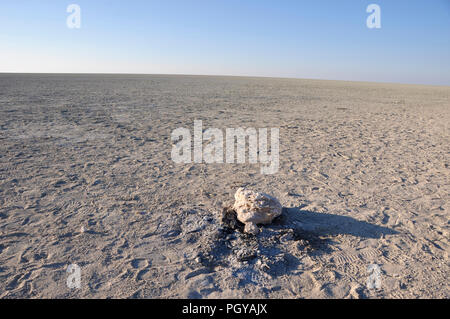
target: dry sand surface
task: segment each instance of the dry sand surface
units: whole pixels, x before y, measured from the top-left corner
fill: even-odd
[[[227,298],[232,297],[297,298],[449,298],[449,159],[450,87],[286,79],[187,76],[29,75],[4,75],[0,76],[0,298],[53,298]],[[280,128],[280,170],[274,175],[261,175],[259,164],[175,164],[171,159],[171,132],[180,126],[193,130],[194,120],[202,120],[204,129],[233,127]],[[283,214],[254,238],[228,229],[221,222],[222,207],[233,203],[233,194],[241,186],[277,196],[283,207]],[[68,264],[81,266],[81,289],[71,289],[66,286]],[[369,289],[366,285],[371,264],[380,265],[380,289]]]

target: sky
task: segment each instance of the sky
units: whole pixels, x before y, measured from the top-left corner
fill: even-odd
[[[287,77],[321,79],[450,85],[450,0],[308,0],[122,0],[6,0],[0,2],[0,72],[41,73],[106,73],[187,74]],[[368,15],[366,9],[369,4],[379,4],[381,28],[368,28],[366,22]],[[66,13],[69,4],[78,4],[81,10],[79,28],[69,28],[66,22],[71,13]]]

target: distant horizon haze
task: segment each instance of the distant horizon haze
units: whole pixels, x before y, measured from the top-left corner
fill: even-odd
[[[71,72],[72,73],[64,72],[56,72],[52,73],[46,72],[0,72],[0,74],[21,75],[47,75],[51,76],[66,75],[80,76],[84,75],[89,76],[151,76],[163,76],[198,77],[228,77],[245,78],[278,79],[312,81],[327,81],[364,83],[383,84],[408,85],[440,86],[446,87],[450,85],[442,84],[414,83],[397,82],[379,81],[355,80],[336,79],[314,78],[291,77],[275,76],[266,76],[244,75],[211,74],[202,74],[168,73],[121,73],[107,72],[103,73]]]

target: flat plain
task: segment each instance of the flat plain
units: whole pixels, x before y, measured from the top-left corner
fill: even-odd
[[[271,78],[147,75],[58,75],[0,74],[0,298],[405,298],[449,298],[449,219],[450,87]],[[180,126],[193,130],[194,120],[202,120],[204,128],[280,128],[279,172],[269,175],[260,174],[260,164],[175,164],[171,158],[171,132]],[[237,187],[246,187],[276,196],[284,207],[283,216],[272,225],[264,226],[260,235],[253,237],[227,230],[221,222],[222,207],[231,204]],[[81,288],[70,289],[67,285],[67,266],[77,264],[81,270]],[[380,287],[371,289],[366,283],[376,274],[380,280]]]

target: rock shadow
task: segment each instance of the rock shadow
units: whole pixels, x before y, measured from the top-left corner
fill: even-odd
[[[347,235],[364,238],[381,238],[382,236],[399,234],[398,232],[389,228],[358,220],[352,217],[326,213],[319,213],[300,209],[302,208],[289,208],[283,207],[283,213],[278,219],[274,221],[274,225],[281,225],[290,227],[299,233],[303,233],[318,237],[328,236]]]

